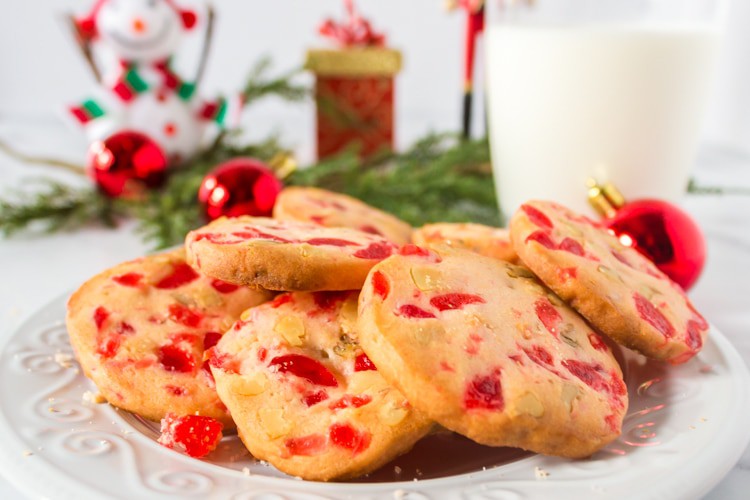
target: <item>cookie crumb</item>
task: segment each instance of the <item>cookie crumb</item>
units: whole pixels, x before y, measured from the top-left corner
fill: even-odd
[[[406,498],[407,494],[408,493],[404,490],[400,489],[393,491],[393,498],[396,500],[402,500]]]
[[[538,479],[545,479],[549,476],[549,472],[548,472],[540,467],[536,466],[534,470],[535,478]]]
[[[690,430],[695,430],[696,428],[695,426],[691,425],[689,427]]]
[[[24,450],[22,453],[23,456],[26,457],[32,456],[34,453],[30,450]]]
[[[95,393],[92,391],[85,391],[82,396],[83,403],[94,404],[102,404],[107,402],[106,398],[99,393]]]
[[[701,417],[700,420],[700,422],[706,422],[709,420],[705,417]]]
[[[248,476],[250,476],[250,469],[247,467],[243,467],[242,470],[243,475]]]
[[[57,364],[63,368],[70,368],[74,366],[74,357],[70,354],[62,352],[57,352],[54,356],[54,360]]]
[[[399,466],[394,466],[394,472],[396,475],[400,475],[402,472],[402,468]]]

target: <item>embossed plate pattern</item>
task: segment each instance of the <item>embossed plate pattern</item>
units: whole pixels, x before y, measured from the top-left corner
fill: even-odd
[[[194,460],[157,445],[154,427],[109,406],[84,403],[82,395],[94,386],[83,376],[74,361],[67,366],[65,354],[72,354],[63,322],[66,297],[61,297],[36,313],[11,335],[0,356],[0,471],[22,491],[34,498],[50,497],[55,499],[146,498],[310,499],[347,497],[425,499],[429,498],[514,499],[539,498],[700,498],[732,468],[750,441],[750,377],[740,356],[714,327],[700,356],[685,365],[670,367],[627,353],[624,360],[631,405],[620,438],[590,459],[574,461],[540,456],[519,456],[467,473],[416,481],[328,484],[307,482],[291,478],[251,458],[236,437],[227,437],[207,461]],[[449,464],[452,453],[439,458]]]

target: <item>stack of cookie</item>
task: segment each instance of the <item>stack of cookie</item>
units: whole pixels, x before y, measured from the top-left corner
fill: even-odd
[[[285,472],[312,480],[346,479],[371,472],[410,448],[438,424],[485,445],[518,447],[535,452],[574,458],[588,456],[619,436],[628,401],[626,386],[607,337],[651,357],[679,364],[698,352],[709,327],[680,289],[635,250],[624,246],[597,224],[552,202],[529,202],[512,219],[510,231],[470,224],[433,224],[414,231],[408,224],[347,196],[309,188],[287,188],[279,197],[272,219],[243,217],[216,221],[187,235],[185,249],[124,264],[91,279],[70,299],[68,321],[72,341],[82,367],[110,403],[157,421],[170,414],[208,416],[235,427],[250,453]]]

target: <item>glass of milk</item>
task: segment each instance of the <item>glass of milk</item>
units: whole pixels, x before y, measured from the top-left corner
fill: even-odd
[[[492,161],[501,211],[507,218],[527,199],[550,199],[588,213],[586,181],[590,178],[615,184],[629,200],[648,197],[679,201],[687,186],[710,91],[724,6],[723,0],[487,0],[487,93]]]

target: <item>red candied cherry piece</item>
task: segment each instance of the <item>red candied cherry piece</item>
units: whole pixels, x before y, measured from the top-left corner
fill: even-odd
[[[386,299],[388,295],[390,290],[390,286],[388,281],[386,277],[379,271],[375,271],[372,276],[372,280],[373,292],[384,300]]]
[[[645,320],[665,337],[670,338],[674,336],[675,331],[673,326],[665,316],[647,299],[640,294],[636,292],[633,296],[637,310],[641,318]]]
[[[202,315],[178,303],[174,303],[169,305],[168,309],[169,313],[169,319],[177,323],[193,328],[197,327],[200,323],[202,319]]]
[[[354,364],[354,372],[367,371],[376,371],[377,368],[367,355],[366,353],[362,353],[356,356]]]
[[[313,215],[308,218],[317,225],[323,225],[325,220],[325,217],[320,215]]]
[[[333,444],[342,448],[349,450],[354,454],[360,453],[368,448],[372,437],[370,433],[365,431],[359,431],[354,428],[348,423],[334,423],[329,429],[329,438]]]
[[[579,256],[584,256],[585,254],[583,247],[577,240],[567,237],[559,244],[559,249],[573,254]]]
[[[563,361],[562,364],[569,372],[581,380],[596,391],[605,392],[611,395],[623,396],[626,392],[626,388],[623,382],[619,380],[613,371],[610,375],[611,380],[607,381],[602,373],[604,368],[601,365],[583,362],[578,360],[573,360],[569,359]],[[618,400],[616,404],[621,407],[622,402]]]
[[[121,342],[120,337],[116,336],[108,336],[101,339],[97,342],[97,346],[96,353],[105,358],[111,358],[115,356],[120,346]]]
[[[540,321],[541,321],[547,330],[556,338],[558,338],[558,331],[557,326],[562,320],[560,314],[547,298],[540,298],[535,303],[535,312]]]
[[[464,395],[464,405],[466,409],[478,409],[497,410],[501,411],[504,407],[504,402],[500,377],[500,371],[498,370],[488,375],[478,375],[468,383]]]
[[[548,232],[541,230],[537,230],[529,235],[525,240],[528,244],[529,241],[535,241],[546,248],[555,250],[557,247]]]
[[[550,219],[542,212],[536,208],[532,206],[525,204],[520,207],[528,217],[531,222],[537,226],[543,228],[548,229],[552,229],[553,225]]]
[[[194,415],[178,416],[170,412],[161,420],[161,434],[158,440],[159,443],[169,448],[180,448],[189,456],[195,458],[202,458],[215,449],[222,438],[223,424],[214,418],[203,416]]]
[[[245,240],[256,239],[263,239],[272,241],[280,243],[292,243],[292,241],[279,236],[268,233],[252,228],[247,228],[247,231],[234,232],[230,234],[234,236]]]
[[[412,244],[406,244],[399,249],[399,254],[403,256],[417,256],[431,258],[434,262],[438,263],[443,260],[435,253],[422,247]]]
[[[695,351],[699,350],[702,346],[702,338],[701,333],[702,329],[700,323],[692,319],[688,321],[687,328],[686,343],[691,350]]]
[[[278,356],[272,359],[269,366],[276,367],[277,371],[281,373],[290,373],[296,376],[307,380],[313,384],[331,387],[338,387],[338,382],[335,377],[322,363],[303,355],[295,354],[289,354]]]
[[[233,284],[217,279],[212,279],[211,285],[214,289],[220,293],[224,294],[228,294],[236,291],[240,286]]]
[[[257,351],[257,357],[260,362],[264,362],[266,358],[267,354],[267,349],[263,347],[259,347]]]
[[[577,267],[569,267],[567,268],[558,268],[558,276],[561,281],[565,281],[577,278]]]
[[[133,287],[137,287],[140,283],[141,279],[144,278],[142,274],[133,272],[113,277],[112,280],[123,286]]]
[[[432,313],[421,308],[415,305],[410,304],[406,304],[399,307],[397,311],[397,315],[404,317],[411,318],[435,318],[436,316]]]
[[[222,337],[222,333],[211,331],[205,333],[203,340],[203,347],[204,351],[206,351],[213,347],[217,345],[219,341]]]
[[[175,264],[170,274],[155,284],[155,287],[161,289],[174,289],[185,285],[199,278],[199,274],[187,264],[180,262],[182,263]]]
[[[219,352],[215,346],[207,351],[204,356],[207,359],[210,366],[224,371],[224,372],[236,374],[239,373],[240,363],[239,359],[227,353]]]
[[[623,254],[615,250],[612,250],[611,253],[619,262],[631,268],[633,268],[633,266],[627,259]]]
[[[291,293],[285,293],[276,296],[271,302],[270,304],[272,308],[277,308],[285,304],[292,302],[293,299]]]
[[[477,295],[460,293],[450,293],[433,297],[430,301],[431,305],[441,311],[458,309],[462,309],[466,305],[486,302],[483,298]]]
[[[353,254],[355,257],[364,259],[381,260],[390,256],[394,250],[394,244],[383,242],[373,242],[368,247],[359,250]]]
[[[589,341],[593,348],[600,351],[604,351],[604,352],[608,351],[608,347],[599,335],[591,331],[588,336]]]
[[[324,391],[318,391],[312,393],[306,394],[303,398],[304,403],[309,407],[321,402],[329,398],[329,395]]]
[[[105,308],[100,306],[95,309],[93,317],[95,323],[97,328],[100,332],[104,323],[107,319],[111,313]]]
[[[196,361],[193,355],[177,346],[172,344],[167,344],[159,348],[157,354],[158,359],[163,368],[167,371],[181,373],[189,373],[193,372],[196,366]]]
[[[336,238],[313,238],[305,241],[312,246],[335,246],[339,247],[352,246],[357,246],[358,244],[354,242],[342,239]]]
[[[320,434],[314,434],[310,435],[286,439],[284,443],[286,449],[292,456],[314,456],[323,452],[326,447],[326,437]]]
[[[345,394],[344,396],[330,404],[329,407],[332,410],[343,409],[352,407],[353,408],[358,408],[367,404],[372,401],[372,397],[368,395],[357,395]]]
[[[172,385],[166,385],[164,388],[173,395],[178,396],[183,396],[187,394],[187,389],[183,387],[180,387]]]
[[[540,346],[535,345],[530,348],[522,348],[525,354],[535,363],[545,368],[552,367],[554,361],[552,356],[547,350]]]
[[[359,227],[359,231],[360,230],[367,233],[376,235],[380,236],[384,236],[383,235],[378,229],[371,225],[363,225]]]
[[[606,424],[611,431],[615,433],[619,433],[620,431],[618,423],[618,418],[613,414],[611,414],[606,416],[605,417],[604,419]]]
[[[336,306],[350,295],[349,291],[332,291],[327,292],[313,292],[313,299],[316,305],[321,309],[325,311],[333,310]]]

